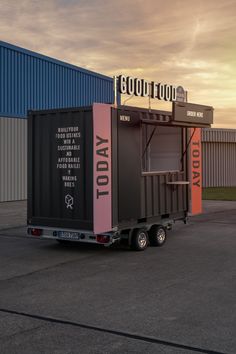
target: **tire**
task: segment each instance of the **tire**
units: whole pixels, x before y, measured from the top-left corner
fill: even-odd
[[[131,240],[131,247],[133,250],[140,251],[144,251],[147,247],[149,243],[149,240],[147,231],[144,229],[134,229],[133,232]]]
[[[159,247],[163,246],[166,241],[167,234],[166,232],[166,228],[162,227],[164,226],[153,225],[150,230],[149,233],[149,235],[150,245],[154,247]]]

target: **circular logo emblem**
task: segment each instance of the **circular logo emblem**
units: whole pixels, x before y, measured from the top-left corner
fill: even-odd
[[[182,86],[178,86],[176,90],[176,101],[180,102],[184,102],[186,101],[185,98],[185,92],[183,87]]]

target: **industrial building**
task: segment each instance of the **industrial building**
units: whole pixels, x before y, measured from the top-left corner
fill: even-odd
[[[202,183],[203,187],[236,187],[236,129],[225,129],[207,128],[202,130],[202,145],[203,179]]]
[[[95,102],[100,103],[114,103],[113,82],[112,78],[68,64],[64,62],[0,41],[0,202],[27,199],[27,110],[62,108],[88,106]],[[202,129],[203,187],[236,186],[236,130],[214,129]]]
[[[0,41],[0,202],[27,199],[27,114],[28,110],[87,106],[94,102],[109,103],[113,103],[113,82],[112,78],[65,63],[15,46],[5,42]]]

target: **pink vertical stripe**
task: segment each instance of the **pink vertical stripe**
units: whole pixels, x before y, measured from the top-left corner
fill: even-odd
[[[191,135],[194,132],[193,138],[192,138],[190,150],[191,158],[190,157],[191,165],[191,214],[194,215],[202,213],[202,166],[201,143],[201,128],[192,128],[191,131]]]
[[[111,172],[111,106],[104,104],[93,104],[93,162],[94,166],[93,187],[93,200],[94,222],[94,233],[96,234],[110,231],[112,228],[112,203]]]

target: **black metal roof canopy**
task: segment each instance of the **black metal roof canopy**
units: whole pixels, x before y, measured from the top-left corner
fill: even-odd
[[[122,112],[128,115],[130,111],[139,113],[139,117],[142,122],[147,124],[158,125],[178,126],[187,127],[210,127],[213,122],[213,107],[189,103],[179,102],[173,102],[172,112],[159,110],[140,108],[129,106],[118,106],[118,109],[122,109]]]

